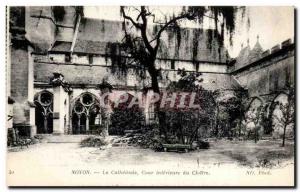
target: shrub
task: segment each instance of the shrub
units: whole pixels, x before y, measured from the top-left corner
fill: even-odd
[[[104,138],[102,137],[91,136],[87,138],[86,138],[80,142],[80,146],[83,147],[98,147],[103,146],[107,144]]]
[[[208,149],[210,147],[209,142],[205,141],[200,141],[202,140],[198,141],[197,142],[199,149]]]
[[[109,130],[109,134],[114,135],[124,135],[124,131],[127,130],[134,130],[141,129],[142,126],[144,121],[144,115],[141,111],[137,110],[138,111],[130,110],[126,110],[118,109],[119,108],[115,109],[111,115],[111,124]]]

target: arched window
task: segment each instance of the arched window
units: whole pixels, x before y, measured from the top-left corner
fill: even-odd
[[[72,133],[75,134],[83,134],[94,133],[98,133],[100,130],[102,124],[102,120],[100,104],[96,96],[90,93],[83,93],[76,99],[75,100],[73,104],[72,115]]]
[[[36,104],[35,113],[35,122],[37,129],[37,133],[40,134],[49,134],[53,132],[53,94],[48,91],[42,91],[38,93],[37,93],[34,98],[34,103]]]

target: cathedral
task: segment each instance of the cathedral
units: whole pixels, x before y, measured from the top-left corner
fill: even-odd
[[[140,78],[133,69],[128,69],[126,75],[121,76],[114,74],[112,66],[114,61],[111,56],[114,52],[114,43],[121,42],[124,36],[124,26],[122,22],[87,18],[79,12],[76,7],[11,7],[7,10],[9,26],[7,30],[7,66],[6,70],[8,129],[13,127],[18,128],[20,134],[32,136],[38,134],[92,134],[100,127],[109,127],[109,115],[112,111],[105,111],[100,107],[101,94],[108,91],[115,96],[119,96],[125,93],[133,95],[141,91],[150,84],[149,78]],[[267,117],[272,118],[276,101],[282,101],[286,98],[289,87],[293,87],[295,82],[295,46],[293,37],[267,50],[262,49],[260,42],[264,40],[257,37],[255,47],[250,47],[249,42],[242,46],[239,55],[235,58],[231,58],[226,49],[213,34],[213,30],[193,28],[182,28],[180,32],[181,36],[180,40],[171,29],[166,31],[162,37],[163,42],[160,48],[156,62],[157,68],[161,69],[160,88],[163,89],[171,82],[179,80],[178,70],[183,69],[187,72],[202,72],[203,88],[210,90],[220,90],[224,92],[245,91],[248,95],[246,103],[248,110],[262,106]],[[145,124],[151,123],[154,117],[152,108],[146,108],[142,111],[145,116]],[[109,129],[108,134],[114,134]],[[156,26],[152,26],[155,32]],[[266,134],[273,130],[268,130]]]

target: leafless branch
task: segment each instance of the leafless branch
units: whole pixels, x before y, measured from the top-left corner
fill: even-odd
[[[141,17],[143,22],[141,28],[141,35],[144,41],[144,43],[148,51],[152,54],[154,53],[154,50],[149,41],[147,35],[147,16],[149,16],[147,11],[145,7],[146,6],[141,6]]]
[[[183,14],[179,16],[173,18],[164,24],[160,30],[158,32],[155,38],[153,38],[157,40],[157,42],[155,47],[155,51],[157,51],[160,44],[160,38],[163,31],[172,24],[181,19],[186,18],[190,18],[191,16],[191,15],[187,13],[188,14]]]
[[[125,11],[123,7],[121,7],[121,11],[124,18],[130,21],[131,21],[131,22],[136,28],[141,29],[141,24],[139,24],[139,23],[134,21],[133,18],[127,15],[126,15]]]

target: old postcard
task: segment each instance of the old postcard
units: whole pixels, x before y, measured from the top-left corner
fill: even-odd
[[[6,89],[7,169],[7,186],[208,186],[212,187],[223,186],[278,186],[293,187],[295,182],[295,60],[294,7],[249,6],[59,6],[11,6],[6,8]]]

